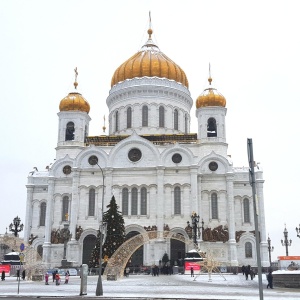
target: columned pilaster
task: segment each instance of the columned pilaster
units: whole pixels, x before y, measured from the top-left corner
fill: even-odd
[[[159,231],[163,231],[164,219],[164,215],[163,217],[164,211],[164,168],[162,167],[158,167],[157,170],[157,192],[156,205],[157,225],[157,230]]]
[[[55,181],[53,177],[49,177],[48,182],[48,191],[47,204],[47,208],[45,224],[46,224],[45,229],[45,239],[43,247],[43,261],[48,264],[52,263],[51,262],[51,234],[53,218],[54,200],[53,198],[54,192]]]
[[[235,229],[235,220],[234,205],[233,184],[233,180],[234,178],[233,173],[227,173],[226,175],[227,197],[227,204],[228,202],[227,209],[228,209],[227,214],[228,225],[229,235],[229,242],[228,240],[229,247],[229,251],[228,255],[230,262],[230,263],[233,267],[238,265],[236,244],[235,235],[236,230]]]
[[[78,189],[79,183],[79,171],[77,168],[73,168],[73,173],[72,171],[73,176],[72,193],[71,211],[70,216],[71,214],[70,223],[70,231],[72,235],[71,241],[75,240],[76,234],[76,228],[78,216],[79,198],[79,193]]]
[[[198,202],[197,185],[197,173],[198,167],[196,166],[192,166],[190,167],[191,185],[191,196],[190,211],[192,212],[194,211],[198,213],[196,214],[199,214],[198,207]]]
[[[27,193],[26,212],[25,226],[24,237],[24,241],[27,243],[31,232],[32,220],[32,214],[33,206],[32,208],[33,194],[34,186],[32,185],[27,185]]]

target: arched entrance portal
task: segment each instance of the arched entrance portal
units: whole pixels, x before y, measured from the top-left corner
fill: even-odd
[[[91,257],[91,253],[94,247],[95,247],[96,241],[96,236],[95,236],[91,234],[85,237],[83,241],[83,247],[82,260],[82,264],[86,264],[89,265],[89,261]]]
[[[149,232],[142,233],[135,236],[125,242],[117,249],[109,260],[103,275],[107,278],[107,275],[114,276],[117,278],[121,278],[124,273],[124,268],[134,252],[139,248],[151,240],[175,239],[181,241],[189,246],[189,250],[196,249],[200,251],[196,245],[186,235],[186,237],[181,234],[175,232],[165,231],[162,232],[158,231],[147,231]]]
[[[132,255],[129,262],[130,266],[138,267],[142,265],[143,265],[143,251],[144,253],[143,245],[139,247]],[[126,241],[139,234],[140,234],[139,232],[135,231],[130,231],[126,236]]]
[[[171,249],[170,258],[172,265],[174,265],[183,266],[185,255],[185,243],[179,240],[173,239],[171,239],[171,244],[170,242]]]

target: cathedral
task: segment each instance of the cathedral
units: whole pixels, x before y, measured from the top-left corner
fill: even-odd
[[[226,129],[226,99],[213,85],[210,73],[207,87],[196,100],[191,98],[188,80],[183,69],[162,52],[152,38],[153,31],[149,25],[147,41],[139,51],[120,65],[112,75],[111,86],[106,102],[109,111],[108,122],[108,135],[89,136],[90,115],[90,104],[78,91],[77,72],[75,68],[74,90],[59,102],[58,123],[58,135],[55,162],[43,171],[34,170],[28,175],[26,214],[24,239],[35,248],[42,257],[43,263],[49,268],[60,266],[64,258],[75,267],[88,263],[106,207],[114,195],[125,222],[126,239],[151,231],[168,231],[181,235],[187,239],[194,239],[202,251],[210,251],[221,265],[229,267],[247,265],[256,266],[256,244],[252,190],[250,185],[248,168],[234,166],[231,157],[227,154]],[[166,238],[149,241],[142,246],[132,255],[131,264],[148,266],[159,263],[166,252],[173,264],[180,264],[189,250],[188,245],[181,241]],[[261,258],[262,266],[269,266],[266,237],[263,188],[263,171],[255,167]],[[190,133],[191,113],[197,118],[197,133]]]

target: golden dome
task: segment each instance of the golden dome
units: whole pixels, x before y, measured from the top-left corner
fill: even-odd
[[[208,80],[209,82],[209,87],[203,91],[203,93],[197,98],[196,103],[196,108],[211,106],[220,106],[225,107],[226,105],[226,100],[224,96],[220,93],[215,88],[211,87],[212,78],[210,76]]]
[[[60,111],[81,111],[89,113],[90,109],[90,105],[89,104],[81,94],[77,92],[70,92],[66,97],[61,100],[59,107]]]
[[[148,30],[149,37],[148,40],[141,50],[135,54],[117,68],[112,78],[111,82],[111,86],[128,79],[147,76],[148,77],[155,77],[166,78],[178,82],[182,84],[188,88],[188,81],[186,76],[183,70],[175,63],[163,53],[160,50],[157,45],[155,45],[151,38],[153,31],[150,27]]]
[[[66,97],[61,100],[59,107],[60,111],[81,111],[89,113],[90,109],[90,106],[86,99],[79,93],[77,91],[78,82],[77,81],[78,71],[77,73],[77,68],[75,68],[75,81],[74,83],[75,91],[68,94]]]

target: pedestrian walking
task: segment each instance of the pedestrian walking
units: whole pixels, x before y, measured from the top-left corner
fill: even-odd
[[[194,277],[194,270],[192,266],[190,270],[191,270],[191,277]]]
[[[56,285],[60,285],[60,280],[61,282],[60,275],[57,273],[56,273],[55,278]]]
[[[47,272],[45,275],[45,285],[49,285],[49,281],[48,283],[49,279],[49,275]]]
[[[1,276],[1,280],[4,281],[5,279],[5,271],[3,269]]]
[[[245,273],[245,266],[243,265],[241,269],[243,276]]]
[[[52,274],[52,278],[54,283],[55,279],[56,271],[53,271]]]
[[[267,279],[268,283],[267,288],[269,288],[269,286],[272,290],[273,288],[273,276],[271,270],[267,275]]]
[[[70,276],[68,272],[67,272],[65,276],[65,280],[64,284],[68,284],[69,280],[69,276]]]
[[[22,273],[22,280],[25,280],[25,270],[23,270]]]

